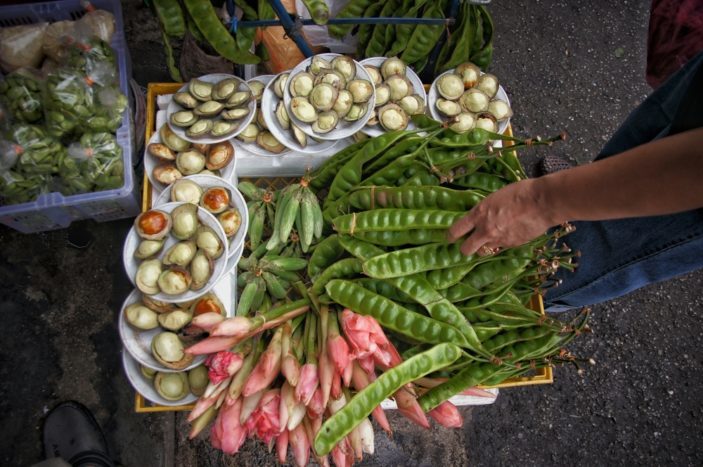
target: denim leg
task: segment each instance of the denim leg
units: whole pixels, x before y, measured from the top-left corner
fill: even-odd
[[[563,239],[573,249],[581,252],[580,265],[575,272],[561,271],[556,275],[562,282],[561,286],[547,291],[544,303],[548,311],[560,311],[599,303],[621,296],[648,284],[668,279],[703,267],[703,209],[671,215],[595,222],[575,222],[576,231]],[[703,77],[703,54],[702,52],[654,92],[629,116],[605,146],[596,160],[610,157],[637,146],[670,134],[674,125],[678,132],[690,128],[680,128],[681,109],[687,102],[692,86],[698,88]],[[703,111],[699,111],[691,118],[690,114],[684,116],[686,122],[703,123]]]

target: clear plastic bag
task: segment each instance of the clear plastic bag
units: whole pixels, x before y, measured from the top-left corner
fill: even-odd
[[[80,192],[108,190],[121,187],[124,183],[124,169],[122,153],[122,149],[112,134],[103,132],[86,133],[81,137],[79,142],[72,143],[68,148],[65,158],[60,163],[59,174],[63,183],[63,187],[61,191],[65,194],[72,194]]]
[[[0,99],[3,103],[5,107],[16,121],[28,123],[33,123],[39,121],[43,115],[42,111],[43,107],[41,97],[41,77],[37,71],[26,68],[21,68],[7,75],[0,83]]]
[[[37,68],[41,63],[43,56],[42,48],[43,38],[49,23],[35,23],[37,24],[15,26],[3,28],[0,28],[0,66],[4,72],[8,73],[23,67]]]
[[[80,125],[86,122],[95,112],[95,96],[90,81],[81,71],[65,68],[60,68],[49,73],[46,77],[44,92],[45,122],[48,133],[56,138],[60,138],[69,135],[75,131],[80,131]]]
[[[61,143],[50,135],[41,127],[36,125],[22,124],[17,124],[12,127],[8,140],[13,145],[11,148],[17,156],[17,161],[13,168],[26,175],[50,175],[55,173],[59,170],[57,164],[65,151],[65,149]]]

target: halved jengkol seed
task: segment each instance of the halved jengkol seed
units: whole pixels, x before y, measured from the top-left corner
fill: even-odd
[[[242,220],[241,215],[236,208],[229,208],[218,215],[218,219],[223,228],[227,237],[233,237],[238,232],[241,225]]]
[[[360,79],[355,79],[347,82],[347,89],[352,93],[353,102],[357,104],[362,103],[366,103],[370,99],[374,92],[373,84],[369,81]]]
[[[276,154],[285,151],[285,146],[280,143],[269,131],[264,130],[258,133],[256,141],[259,146],[265,150]]]
[[[191,143],[175,134],[168,124],[163,124],[159,131],[160,138],[162,143],[166,144],[166,146],[172,150],[177,152],[186,150],[189,147]]]
[[[217,186],[207,188],[203,194],[200,201],[200,205],[211,213],[216,214],[223,212],[230,205],[230,194],[226,188]]]
[[[178,111],[171,114],[170,121],[174,126],[186,128],[189,127],[195,123],[198,119],[194,112],[189,110],[182,111]]]
[[[257,125],[251,122],[244,130],[237,135],[237,138],[246,143],[251,143],[255,142],[259,132],[260,131]]]
[[[225,141],[212,145],[207,154],[206,163],[207,170],[218,170],[223,168],[229,164],[234,157],[234,148],[231,143]]]
[[[260,101],[265,87],[265,83],[255,79],[247,81],[247,84],[251,90],[253,97],[258,101]]]
[[[238,91],[231,95],[227,101],[224,107],[230,108],[234,108],[239,107],[249,102],[252,97],[252,92],[248,91]]]
[[[292,114],[301,121],[307,123],[311,123],[317,121],[317,113],[315,109],[311,103],[304,97],[295,97],[290,101],[291,110]]]
[[[186,131],[186,135],[190,137],[198,137],[206,135],[207,133],[211,131],[214,125],[212,120],[205,119],[201,119],[196,122],[190,127]]]
[[[176,160],[177,169],[184,175],[192,175],[201,172],[205,167],[206,160],[204,155],[195,150],[191,150],[178,153]]]
[[[169,185],[173,183],[177,180],[182,178],[183,174],[179,171],[175,164],[171,163],[163,163],[155,167],[152,172],[153,176],[157,181],[166,185]]]
[[[279,99],[283,99],[285,87],[290,73],[283,73],[278,76],[273,86],[273,90],[275,94]]]
[[[383,128],[389,131],[401,130],[406,128],[409,122],[408,116],[399,105],[391,103],[378,109],[378,118],[379,122]]]
[[[205,252],[201,250],[198,250],[190,265],[190,270],[192,281],[190,286],[191,290],[198,290],[204,287],[210,279],[214,270],[214,264],[211,258],[209,258]]]
[[[204,101],[210,100],[212,92],[213,84],[197,79],[191,79],[188,86],[188,90],[192,96],[199,100]]]
[[[158,143],[150,143],[147,147],[148,153],[157,158],[163,160],[171,161],[175,161],[176,155],[169,147],[164,144]]]
[[[203,190],[198,184],[191,180],[187,179],[182,179],[177,181],[172,185],[171,190],[170,198],[172,202],[187,202],[196,204],[199,203]]]
[[[186,203],[175,208],[171,214],[173,224],[171,230],[172,235],[179,240],[186,240],[193,236],[197,230],[199,223],[197,212],[197,205],[189,203]]]
[[[215,259],[219,258],[224,253],[224,247],[220,239],[212,228],[202,224],[196,231],[196,242],[199,248],[203,250],[210,258]]]
[[[228,109],[220,113],[220,115],[223,119],[228,120],[239,120],[249,115],[250,111],[248,107],[238,107],[236,108]]]
[[[178,295],[186,292],[189,288],[192,280],[189,272],[185,269],[179,266],[173,266],[159,274],[158,285],[162,293],[169,295]]]
[[[314,77],[309,73],[303,72],[299,73],[288,79],[288,84],[290,93],[293,98],[298,97],[307,97],[313,89],[314,83]]]
[[[134,253],[134,257],[138,259],[145,259],[151,257],[160,252],[165,242],[162,238],[162,240],[142,240],[139,244],[137,248]]]
[[[218,120],[219,121],[215,121],[209,133],[214,137],[221,137],[233,132],[239,126],[239,122],[234,122]]]
[[[179,92],[173,95],[173,99],[176,103],[183,107],[187,109],[193,109],[201,103],[188,92]]]
[[[213,100],[205,102],[196,107],[193,111],[195,115],[203,117],[211,117],[216,115],[220,113],[224,108],[224,104]]]
[[[158,293],[160,289],[159,290],[158,280],[162,271],[162,263],[160,259],[152,259],[148,260],[142,261],[138,267],[135,277],[135,284],[142,293],[149,295],[153,295]]]
[[[300,146],[304,148],[307,146],[307,134],[305,133],[298,127],[295,124],[291,123],[291,128],[295,139]]]
[[[174,265],[185,267],[191,262],[197,251],[197,247],[194,241],[190,240],[178,242],[171,246],[166,252],[163,257],[163,264],[167,266]]]
[[[321,83],[314,87],[309,97],[310,102],[316,110],[323,112],[331,110],[338,96],[338,91],[331,84]]]
[[[239,86],[239,82],[234,79],[230,78],[219,81],[213,88],[211,95],[212,99],[219,100],[219,101],[228,99],[230,97],[236,92]]]
[[[168,234],[172,227],[172,217],[166,212],[156,209],[151,209],[140,214],[135,218],[134,227],[137,234],[142,238],[148,240],[163,240]]]
[[[275,112],[275,116],[279,124],[282,129],[286,130],[290,128],[290,119],[287,112],[283,101],[279,101],[276,107]]]
[[[336,126],[338,122],[339,118],[336,112],[332,111],[328,111],[320,113],[316,121],[312,125],[312,130],[317,133],[324,134],[329,132],[333,130]]]

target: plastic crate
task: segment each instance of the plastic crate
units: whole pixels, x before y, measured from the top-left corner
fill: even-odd
[[[124,174],[124,185],[117,189],[66,196],[56,192],[41,195],[33,202],[4,206],[0,206],[0,223],[24,233],[31,233],[66,228],[75,220],[92,219],[101,222],[136,216],[140,210],[139,189],[134,170],[134,131],[130,107],[122,117],[122,124],[116,133],[116,138],[123,150]],[[60,0],[52,2],[0,6],[0,27],[31,24],[44,21],[76,20],[83,16],[85,12],[80,0]],[[125,38],[121,4],[118,0],[91,0],[91,4],[96,8],[111,12],[115,19],[115,30],[111,44],[117,55],[120,91],[131,99],[129,83],[131,75],[131,62]]]

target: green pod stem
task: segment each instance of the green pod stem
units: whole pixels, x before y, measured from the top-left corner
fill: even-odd
[[[446,39],[444,44],[441,49],[436,62],[435,69],[435,75],[438,75],[447,70],[454,68],[461,63],[469,60],[473,27],[472,21],[473,17],[470,11],[471,6],[465,2],[462,2],[459,10],[458,21]],[[463,56],[463,59],[458,58]]]
[[[481,172],[476,172],[466,176],[460,177],[452,181],[452,184],[458,186],[469,189],[481,190],[487,193],[492,193],[504,187],[508,184],[508,181],[498,175]]]
[[[489,363],[474,363],[466,367],[446,381],[439,385],[431,389],[420,397],[418,401],[423,411],[427,412],[433,409],[451,397],[471,387],[477,386],[503,369],[503,367]]]
[[[481,201],[485,197],[479,193],[468,190],[455,190],[450,188],[433,186],[422,186],[418,187],[362,187],[350,193],[347,201],[354,209],[363,210],[382,208],[423,209],[432,209],[450,211],[468,211]]]
[[[152,4],[163,27],[164,32],[169,36],[178,38],[182,38],[185,33],[186,25],[184,15],[178,0],[153,0]]]
[[[440,178],[435,175],[430,173],[426,169],[419,171],[407,180],[402,183],[398,183],[395,185],[402,186],[438,186],[440,183]]]
[[[338,442],[348,434],[379,405],[382,401],[396,392],[405,385],[417,379],[441,369],[451,364],[461,356],[461,351],[457,346],[444,343],[435,346],[410,358],[397,366],[381,374],[377,379],[355,395],[343,408],[325,421],[315,438],[313,446],[315,451],[318,455],[327,455]]]
[[[339,236],[334,234],[327,237],[315,246],[308,263],[308,276],[313,280],[327,268],[341,258],[344,254],[344,249],[339,241]]]
[[[405,63],[414,63],[428,56],[439,40],[444,30],[445,25],[417,25],[414,29],[403,52],[400,57]],[[426,9],[423,18],[445,18],[441,8],[436,2],[432,2],[429,8]]]
[[[475,128],[463,133],[458,133],[450,129],[446,129],[435,138],[432,141],[432,145],[436,147],[440,146],[450,148],[462,148],[472,146],[486,146],[489,142],[491,133],[480,128]]]
[[[363,24],[359,26],[357,34],[358,43],[357,50],[357,55],[363,56],[370,40],[374,25],[370,24]],[[363,17],[367,18],[376,17],[383,7],[383,2],[378,1],[368,6],[363,13]]]
[[[345,164],[363,148],[369,140],[365,140],[353,144],[346,147],[335,154],[330,158],[321,166],[310,175],[310,180],[309,185],[313,190],[318,191],[330,185],[341,167]]]
[[[318,295],[322,293],[325,289],[326,284],[332,279],[349,278],[353,278],[359,275],[362,271],[362,262],[357,258],[346,258],[338,261],[326,268],[314,281],[311,290],[313,293]]]
[[[384,150],[394,144],[408,133],[403,130],[397,131],[389,132],[375,138],[367,140],[362,151],[358,152],[339,169],[330,186],[329,192],[324,203],[325,210],[330,204],[339,199],[360,183],[362,179],[362,172],[364,164],[374,159]]]
[[[436,344],[443,342],[449,342],[464,347],[470,347],[465,336],[452,326],[412,311],[383,296],[374,293],[351,281],[338,279],[333,279],[326,284],[326,290],[328,294],[335,302],[360,314],[372,316],[383,326],[419,342]]]
[[[460,250],[460,244],[442,244],[438,243],[389,252],[369,259],[364,262],[364,273],[370,277],[383,279],[404,276],[417,273],[456,266],[482,260],[476,255],[465,256]]]
[[[370,57],[383,56],[391,42],[394,31],[392,26],[387,24],[376,24],[373,29],[372,33],[365,51],[365,56]],[[385,1],[384,5],[379,14],[380,17],[386,17],[391,16],[398,6],[398,2],[394,0]],[[388,34],[389,30],[391,34]]]
[[[236,311],[236,316],[247,316],[252,306],[258,287],[256,281],[252,281],[247,283],[239,297],[239,302]]]
[[[162,39],[164,43],[164,51],[165,49],[167,67],[172,79],[176,82],[183,82],[182,77],[180,71],[177,67],[171,43],[166,31],[162,27]]]
[[[353,256],[363,261],[378,255],[385,253],[385,250],[368,242],[346,235],[338,235],[338,241],[341,247]]]
[[[384,280],[365,278],[361,279],[357,279],[355,282],[361,285],[366,289],[376,294],[381,295],[394,301],[405,304],[416,302],[411,297],[399,290],[388,282]]]
[[[520,276],[533,261],[533,257],[529,248],[518,247],[516,250],[505,250],[501,257],[495,256],[496,260],[484,263],[478,266],[469,274],[464,279],[465,284],[480,290],[495,283],[505,284]]]
[[[409,24],[403,24],[395,26],[395,40],[390,48],[386,51],[385,56],[390,57],[396,56],[405,50],[408,45],[409,41],[414,29],[416,26]],[[427,0],[419,0],[409,9],[404,9],[400,11],[404,11],[403,16],[405,18],[416,18],[427,2]]]
[[[476,25],[480,25],[480,33],[475,36],[476,38],[481,37],[480,47],[477,39],[473,45],[475,51],[472,50],[471,61],[484,70],[488,68],[492,60],[493,45],[492,45],[494,29],[493,21],[491,16],[485,6],[477,6],[476,8],[479,15]]]
[[[241,64],[256,64],[261,60],[255,55],[246,50],[239,50],[231,34],[219,19],[211,3],[207,0],[183,0],[188,12],[195,22],[202,35],[206,38],[209,44],[222,56],[234,63]]]
[[[325,25],[329,19],[329,8],[324,0],[302,0],[310,15],[312,19],[316,24],[321,25]]]
[[[546,336],[557,334],[554,330],[547,326],[535,326],[513,329],[498,334],[493,337],[484,343],[484,346],[490,351],[494,353],[499,351],[504,348],[515,344],[519,342],[543,338]]]
[[[378,231],[354,233],[355,237],[373,244],[386,247],[395,247],[407,245],[423,245],[431,243],[438,243],[446,241],[447,231],[443,229],[415,229],[404,231]]]
[[[404,231],[408,229],[447,229],[457,220],[465,214],[461,212],[436,210],[408,209],[376,209],[342,216],[335,218],[332,226],[338,233],[354,235],[355,233],[389,231]]]
[[[427,279],[434,288],[438,290],[447,289],[461,282],[467,274],[468,274],[480,263],[474,262],[453,267],[429,271],[426,274]]]
[[[498,323],[490,321],[485,321],[487,322],[477,323],[473,322],[472,325],[480,341],[485,345],[485,342],[504,330],[502,326]]]
[[[375,0],[350,0],[339,12],[335,17],[339,19],[361,17],[363,16],[364,12]],[[353,28],[352,24],[337,24],[333,25],[329,25],[328,30],[331,35],[340,38],[347,34]]]
[[[423,140],[423,138],[415,134],[410,134],[401,141],[388,148],[383,154],[363,168],[362,176],[367,177],[376,172],[394,161],[401,156],[414,152],[419,147]]]
[[[287,295],[286,289],[280,280],[273,274],[269,272],[262,272],[262,277],[265,282],[268,293],[273,297],[279,300],[284,299]]]

